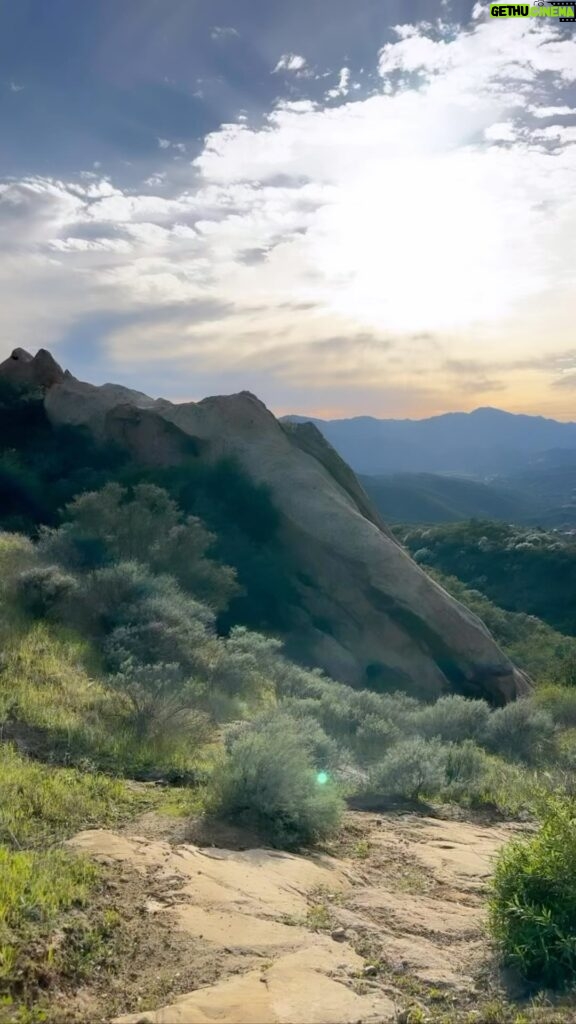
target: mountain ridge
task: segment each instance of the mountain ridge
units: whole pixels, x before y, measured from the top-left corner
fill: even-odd
[[[553,449],[571,451],[576,449],[576,421],[561,422],[548,417],[509,412],[489,407],[481,407],[469,413],[452,412],[417,420],[368,417],[359,417],[328,420],[291,415],[281,419],[292,423],[312,422],[356,472],[368,475],[405,472],[416,473],[423,472],[452,473],[483,478],[515,472],[527,465],[531,459]]]

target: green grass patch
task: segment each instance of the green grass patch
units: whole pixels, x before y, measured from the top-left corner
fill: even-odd
[[[137,788],[121,780],[115,780],[100,774],[84,773],[72,768],[57,768],[34,762],[24,757],[9,745],[4,744],[0,746],[0,842],[19,849],[40,847],[57,842],[83,828],[112,825],[160,801],[162,794]]]
[[[98,671],[97,658],[91,646],[71,631],[42,622],[13,629],[4,650],[0,675],[0,725],[6,737],[23,738],[27,746],[41,759],[137,779],[162,779],[175,783],[196,782],[202,775],[203,748],[196,748],[184,734],[166,732],[153,737],[140,737],[134,727],[132,710],[124,696],[107,688],[92,674]]]
[[[55,929],[61,915],[72,908],[85,906],[100,876],[96,865],[62,850],[36,851],[12,850],[0,845],[0,1021],[31,1021],[47,1019],[30,1011],[30,997],[39,989],[48,988],[63,956]]]

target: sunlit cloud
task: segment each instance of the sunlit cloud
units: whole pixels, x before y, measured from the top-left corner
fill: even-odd
[[[573,367],[554,363],[555,353],[570,350],[575,310],[576,130],[563,90],[576,80],[576,39],[542,22],[488,20],[480,8],[468,30],[442,24],[397,26],[394,40],[380,48],[375,76],[377,91],[368,96],[353,91],[354,70],[345,64],[324,100],[281,100],[257,126],[242,117],[211,132],[191,165],[182,160],[184,145],[163,137],[157,140],[160,168],[131,190],[93,172],[72,182],[37,176],[0,183],[0,291],[10,343],[57,345],[81,319],[104,310],[109,315],[101,342],[112,366],[154,367],[171,360],[182,372],[257,387],[279,408],[288,394],[330,408],[348,401],[350,410],[385,414],[390,407],[411,414],[472,405],[478,397],[517,409],[538,402],[541,409],[567,416]],[[309,69],[305,57],[287,52],[273,70],[298,75]]]

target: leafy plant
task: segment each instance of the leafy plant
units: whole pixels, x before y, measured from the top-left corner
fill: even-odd
[[[199,685],[188,679],[179,664],[142,664],[132,659],[128,659],[117,674],[108,677],[108,684],[128,698],[133,711],[132,719],[137,737],[141,739],[159,734],[164,735],[167,731],[178,732],[186,736],[188,742],[194,742],[199,745],[206,742],[211,732],[210,723],[206,714],[200,710],[201,692]]]
[[[551,753],[555,729],[553,720],[546,711],[536,708],[529,699],[521,699],[493,712],[487,721],[482,734],[481,742],[488,749],[512,761],[523,761],[530,764],[536,763]]]
[[[539,832],[534,837],[512,841],[501,851],[496,865],[490,902],[490,929],[505,960],[518,969],[526,979],[543,987],[561,987],[573,984],[576,979],[576,933],[574,929],[576,918],[576,803],[572,800],[549,797]]]
[[[342,803],[335,786],[324,772],[316,773],[308,745],[299,733],[297,725],[287,715],[279,715],[254,725],[248,732],[240,733],[227,758],[216,771],[211,781],[207,805],[214,815],[254,828],[275,846],[291,849],[315,842],[329,835],[338,825],[342,810]]]
[[[370,774],[368,783],[370,791],[389,796],[417,799],[423,794],[431,796],[439,792],[444,784],[447,753],[446,748],[437,740],[428,740],[418,737],[402,741],[388,751],[382,761],[375,765]]]

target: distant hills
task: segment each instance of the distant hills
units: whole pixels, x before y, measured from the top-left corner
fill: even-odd
[[[508,476],[530,468],[552,450],[576,452],[576,422],[564,423],[538,416],[519,415],[492,408],[480,408],[470,413],[451,413],[420,420],[379,419],[368,417],[334,420],[312,419],[300,416],[284,417],[293,422],[313,422],[347,462],[359,474],[422,473],[448,473],[484,479],[496,476]]]
[[[499,520],[510,522],[525,522],[539,515],[541,504],[528,495],[499,484],[489,484],[465,478],[433,474],[407,474],[360,476],[360,482],[384,518],[390,522],[438,524],[456,522],[472,518]]]
[[[292,423],[313,422],[326,438],[359,475],[363,486],[384,518],[391,522],[420,523],[450,523],[472,518],[490,519],[562,529],[576,528],[576,422],[564,423],[543,417],[512,414],[498,409],[482,408],[470,413],[453,413],[422,420],[382,420],[370,417],[337,420],[307,419],[299,416],[284,417]]]

